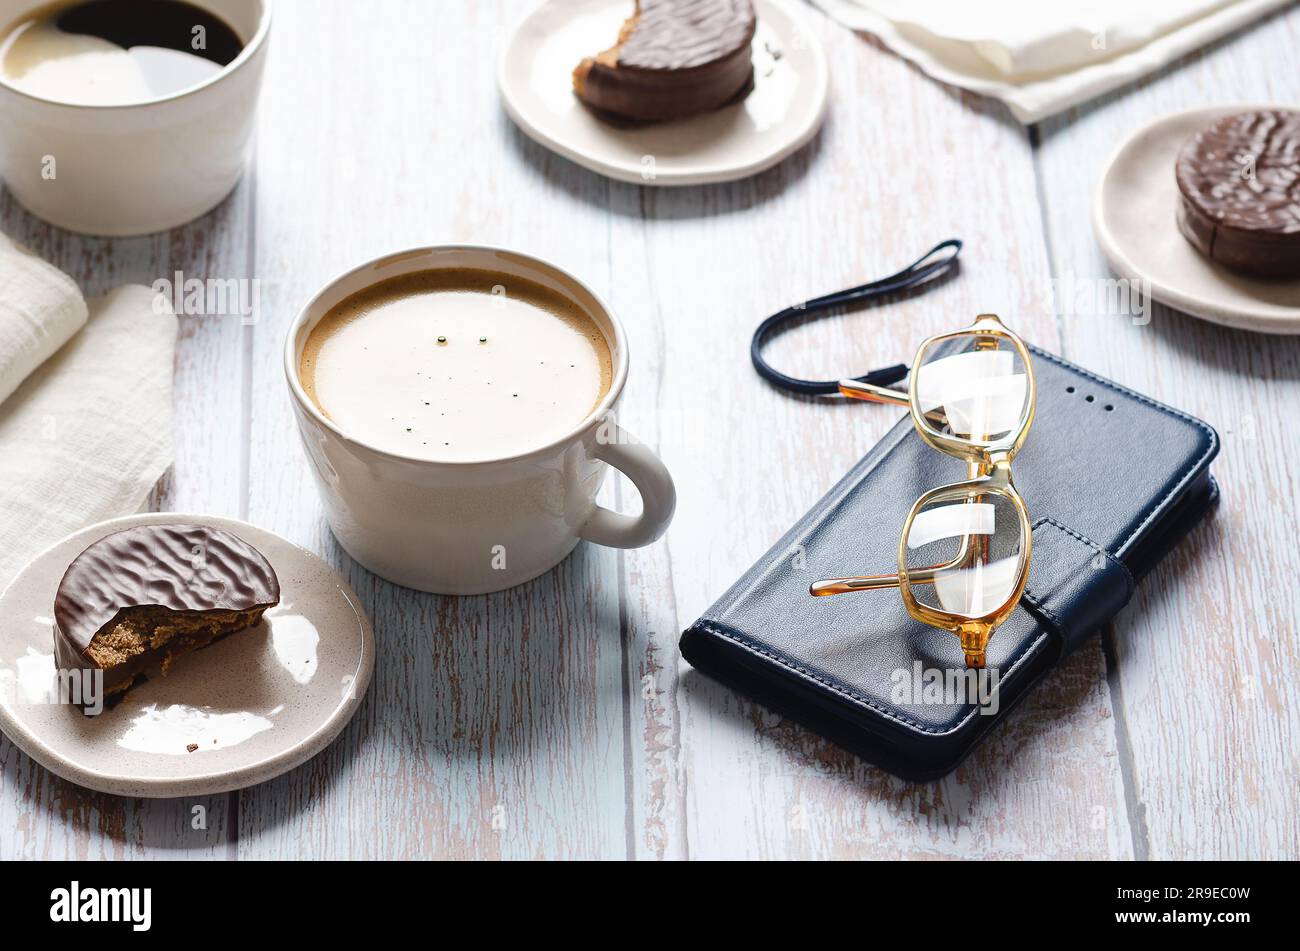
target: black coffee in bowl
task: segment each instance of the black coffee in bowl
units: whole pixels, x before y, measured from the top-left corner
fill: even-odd
[[[0,38],[0,77],[8,84],[36,96],[74,104],[117,105],[145,101],[183,91],[216,75],[237,57],[245,45],[233,28],[218,16],[200,6],[180,0],[73,0],[39,8],[15,24],[4,25]]]

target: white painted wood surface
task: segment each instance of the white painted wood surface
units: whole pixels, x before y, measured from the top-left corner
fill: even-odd
[[[260,279],[260,319],[186,318],[177,355],[177,462],[159,507],[244,516],[320,553],[344,570],[372,616],[380,645],[375,681],[357,719],[322,756],[276,781],[212,801],[131,801],[90,793],[53,778],[0,738],[0,857],[1300,857],[1300,707],[1285,676],[1300,663],[1296,478],[1300,340],[1247,336],[1157,309],[1149,326],[1053,310],[1052,278],[1109,276],[1090,235],[1091,186],[1114,144],[1147,117],[1207,102],[1300,99],[1300,78],[1287,65],[1300,37],[1295,7],[1135,86],[1027,132],[1000,107],[934,83],[875,43],[809,13],[832,58],[833,104],[824,133],[804,152],[752,181],[666,191],[608,182],[532,145],[502,115],[493,79],[496,50],[523,4],[509,0],[368,3],[364,17],[351,5],[282,0],[278,7],[254,165],[232,199],[202,221],[149,239],[105,241],[57,233],[0,196],[0,226],[95,289],[169,275]],[[770,349],[777,365],[821,376],[904,360],[920,337],[992,309],[1037,343],[1210,420],[1224,434],[1222,508],[1154,574],[1114,626],[1050,677],[966,765],[940,783],[906,785],[688,669],[676,651],[676,637],[894,422],[889,410],[788,399],[763,385],[747,362],[748,335],[761,317],[787,303],[891,271],[951,234],[968,240],[962,277],[918,299],[814,323],[782,336]],[[618,309],[631,335],[632,371],[620,418],[665,458],[679,483],[679,512],[666,541],[625,554],[584,545],[550,576],[500,595],[460,600],[419,595],[374,579],[342,554],[325,527],[291,421],[280,369],[281,337],[297,309],[332,274],[389,249],[448,241],[496,243],[543,255],[583,276]],[[634,507],[635,491],[611,478],[606,501]],[[206,810],[206,829],[191,827],[196,804]]]

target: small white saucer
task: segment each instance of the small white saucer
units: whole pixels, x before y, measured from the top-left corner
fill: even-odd
[[[1220,324],[1252,331],[1282,334],[1300,334],[1300,281],[1269,281],[1236,274],[1207,259],[1182,236],[1175,221],[1180,196],[1173,171],[1177,154],[1191,136],[1221,116],[1274,106],[1231,105],[1201,108],[1164,117],[1135,133],[1117,151],[1101,177],[1094,199],[1093,221],[1096,237],[1110,265],[1119,276],[1143,281],[1152,298],[1180,311]]]
[[[355,713],[372,677],[375,647],[370,624],[350,586],[322,559],[267,531],[242,522],[209,516],[156,513],[116,519],[87,528],[48,548],[17,575],[0,598],[0,729],[25,753],[57,775],[91,789],[124,796],[171,797],[217,794],[266,781],[299,765],[326,748]],[[94,541],[114,531],[138,525],[168,522],[200,524],[228,530],[259,549],[277,571],[282,599],[255,628],[242,631],[178,660],[167,676],[145,682],[96,717],[87,717],[75,706],[55,702],[52,611],[56,589],[70,561]]]
[[[802,14],[789,0],[755,0],[758,25],[753,44],[755,88],[744,100],[714,112],[684,120],[622,128],[598,119],[574,96],[571,74],[581,59],[612,46],[622,23],[633,11],[633,0],[545,0],[524,17],[507,41],[499,63],[498,81],[506,112],[529,137],[566,158],[613,179],[647,185],[676,186],[723,182],[751,176],[776,164],[810,142],[823,122],[828,98],[829,80],[825,51]]]

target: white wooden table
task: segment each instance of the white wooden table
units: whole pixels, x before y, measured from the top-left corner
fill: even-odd
[[[135,801],[90,793],[55,778],[0,738],[0,857],[1054,857],[1300,857],[1300,644],[1300,494],[1300,341],[1228,331],[1158,307],[1147,327],[1119,317],[1054,313],[1051,280],[1109,276],[1089,227],[1091,188],[1116,142],[1143,122],[1167,112],[1214,102],[1300,101],[1300,10],[1293,7],[1133,86],[1026,131],[1000,106],[934,83],[884,48],[809,11],[831,57],[834,96],[826,128],[808,149],[756,179],[724,186],[665,191],[608,182],[530,144],[502,114],[494,81],[495,54],[522,4],[508,0],[342,3],[284,0],[278,6],[254,164],[231,200],[195,224],[143,240],[91,240],[52,230],[0,196],[0,227],[76,276],[90,292],[171,275],[261,280],[261,319],[183,318],[176,365],[177,455],[159,507],[245,517],[323,554],[346,573],[372,616],[380,645],[375,680],[360,714],[335,744],[310,764],[252,790],[198,801]],[[1223,436],[1220,509],[1160,566],[1113,625],[1054,674],[964,766],[940,783],[907,785],[690,670],[677,654],[676,637],[896,420],[891,410],[789,399],[761,383],[747,362],[748,335],[759,318],[787,303],[888,273],[950,234],[967,239],[963,276],[918,299],[803,326],[772,346],[773,362],[807,376],[903,361],[919,339],[991,309],[1036,343],[1212,422]],[[328,535],[293,427],[280,371],[281,336],[298,307],[331,275],[388,249],[450,241],[498,243],[552,258],[603,292],[628,324],[634,359],[621,419],[674,470],[681,503],[665,542],[625,554],[584,545],[550,576],[504,594],[463,600],[420,595],[379,581],[352,564]],[[635,506],[635,492],[611,478],[608,502]],[[206,828],[193,828],[194,805],[206,807]]]

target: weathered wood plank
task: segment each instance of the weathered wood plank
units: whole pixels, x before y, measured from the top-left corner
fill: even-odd
[[[1300,435],[1292,423],[1300,398],[1300,339],[1232,332],[1156,305],[1147,326],[1103,313],[1063,314],[1061,320],[1064,353],[1073,360],[1211,422],[1224,439],[1215,468],[1224,493],[1218,510],[1157,569],[1113,626],[1119,725],[1132,756],[1131,789],[1138,856],[1156,858],[1296,858],[1300,853],[1300,794],[1291,778],[1300,773],[1300,702],[1290,684],[1300,653],[1294,633],[1300,609],[1300,557],[1294,542],[1300,511],[1294,466],[1300,455]],[[1089,226],[1093,187],[1122,136],[1166,113],[1225,102],[1294,104],[1300,97],[1300,77],[1275,65],[1290,60],[1300,36],[1300,9],[1292,7],[1130,88],[1042,125],[1038,159],[1055,277],[1112,278]],[[1152,229],[1175,227],[1171,222],[1151,222]]]
[[[677,610],[669,541],[663,540],[653,546],[622,553],[621,630],[624,647],[627,738],[629,858],[683,859],[689,856],[684,811],[684,783],[677,687],[684,664],[676,647],[676,638],[684,623]],[[648,266],[644,242],[643,189],[609,182],[609,225],[612,235],[607,277],[607,300],[620,315],[628,334],[632,357],[627,392],[618,414],[623,427],[663,455],[671,433],[691,423],[669,413],[677,405],[674,395],[667,392],[669,364],[683,347],[695,345],[689,334],[679,337],[686,315],[672,321],[662,312],[659,294],[665,275]],[[630,509],[635,492],[623,481],[618,494],[619,508]],[[676,465],[672,469],[680,492],[693,480]],[[680,509],[669,539],[681,518]]]

